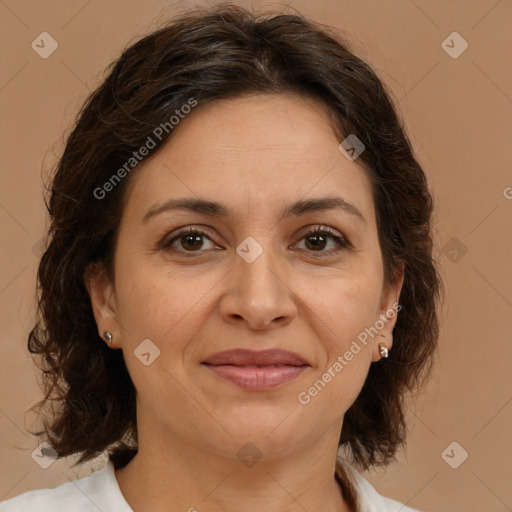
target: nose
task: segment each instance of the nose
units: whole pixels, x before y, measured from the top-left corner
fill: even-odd
[[[290,279],[289,271],[284,263],[278,261],[269,244],[253,262],[249,263],[237,254],[233,270],[226,275],[226,291],[221,299],[220,313],[224,321],[238,325],[243,324],[254,330],[266,330],[284,326],[290,323],[297,314],[296,300]]]

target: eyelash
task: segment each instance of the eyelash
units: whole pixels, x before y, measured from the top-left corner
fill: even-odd
[[[317,226],[301,236],[301,240],[304,238],[321,235],[327,235],[337,243],[338,249],[327,251],[319,251],[317,256],[322,257],[329,256],[342,250],[346,250],[352,248],[346,239],[331,228],[324,226]],[[197,235],[204,236],[210,240],[211,239],[207,232],[199,228],[188,227],[181,229],[174,235],[172,239],[168,240],[164,238],[160,245],[160,249],[167,251],[186,253],[188,257],[193,257],[194,253],[203,253],[206,252],[201,250],[195,251],[183,251],[172,248],[173,243],[183,237],[189,235]],[[308,251],[307,252],[315,253],[318,251]]]

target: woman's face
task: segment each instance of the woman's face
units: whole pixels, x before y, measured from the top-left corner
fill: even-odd
[[[255,95],[198,106],[176,126],[168,143],[136,169],[130,179],[115,255],[115,282],[98,282],[90,288],[99,332],[112,331],[114,348],[121,348],[137,393],[139,431],[173,440],[233,458],[248,441],[269,458],[287,454],[319,440],[328,431],[337,442],[344,414],[361,391],[371,363],[379,359],[378,343],[383,342],[391,349],[391,332],[396,319],[381,320],[398,300],[402,280],[394,287],[384,287],[383,269],[370,182],[360,166],[340,152],[327,109],[316,101],[290,95]],[[281,349],[295,353],[308,364],[302,367],[267,368],[214,367],[203,364],[214,354],[234,349],[262,350]],[[186,200],[217,204],[198,208],[172,208],[173,202]],[[349,207],[313,204],[328,198],[346,201]],[[376,325],[382,336],[361,334]]]

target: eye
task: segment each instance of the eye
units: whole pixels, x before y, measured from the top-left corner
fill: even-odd
[[[346,239],[340,234],[331,228],[323,226],[318,226],[305,233],[300,240],[305,240],[306,250],[317,253],[321,256],[328,255],[341,250],[350,248],[350,245]],[[326,251],[323,250],[328,244],[329,239],[333,240],[336,248],[332,250]]]
[[[190,227],[179,230],[170,240],[164,239],[160,247],[165,250],[169,250],[181,252],[205,252],[200,250],[204,244],[201,239],[205,237],[211,242],[210,238],[206,232],[198,228]],[[176,249],[176,241],[185,250]]]
[[[300,241],[305,240],[306,249],[300,249],[310,252],[320,253],[321,256],[330,254],[351,247],[347,240],[340,234],[331,228],[323,226],[318,226],[306,232],[302,237]],[[189,226],[189,227],[181,229],[173,234],[172,238],[165,238],[160,245],[162,250],[185,253],[204,252],[204,237],[208,240],[212,246],[217,247],[213,243],[208,233],[202,229]],[[329,240],[334,241],[335,248],[328,251],[323,250],[328,244]]]

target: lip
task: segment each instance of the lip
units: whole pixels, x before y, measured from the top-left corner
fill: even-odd
[[[253,367],[226,365],[213,366],[204,364],[206,368],[214,373],[219,377],[245,389],[260,390],[260,391],[274,388],[290,381],[296,378],[310,366],[285,366],[275,367],[271,366]]]
[[[214,373],[219,377],[245,389],[260,390],[265,390],[274,388],[295,379],[310,366],[305,359],[295,353],[279,349],[272,349],[260,351],[253,351],[241,349],[237,349],[214,354],[201,364]]]
[[[295,353],[281,349],[269,349],[260,351],[256,351],[244,349],[235,349],[227,351],[221,352],[214,354],[206,359],[202,364],[214,365],[212,366],[226,365],[245,366],[249,365],[268,366],[275,365],[298,366],[310,365],[307,361],[299,355]]]

